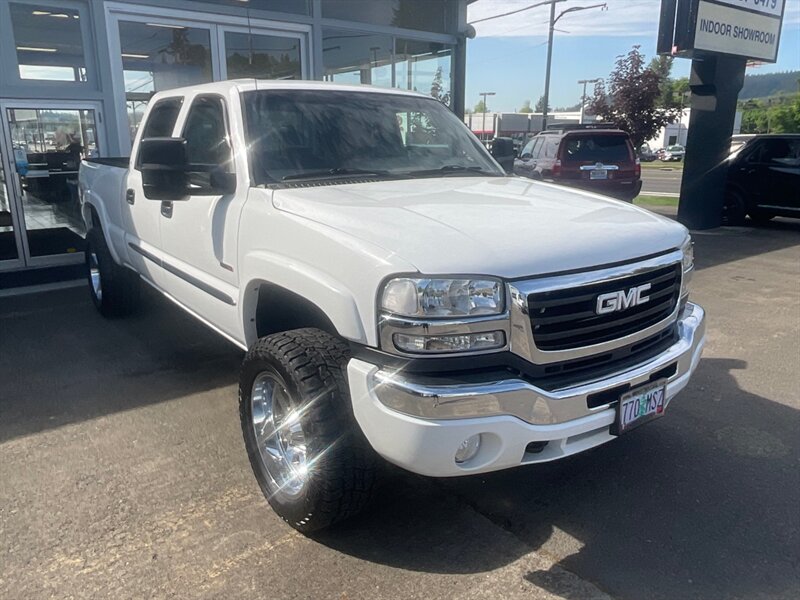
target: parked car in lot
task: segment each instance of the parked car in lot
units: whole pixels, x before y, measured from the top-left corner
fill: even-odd
[[[731,155],[729,159],[725,204],[723,211],[723,221],[728,224],[743,224],[746,215],[755,221],[765,221],[777,216],[795,217],[800,219],[800,134],[775,134],[771,135],[758,135],[749,139],[739,151]]]
[[[673,145],[659,150],[658,157],[662,162],[679,162],[683,160],[685,155],[685,148],[680,145]]]
[[[439,101],[414,92],[311,82],[239,80],[159,92],[150,100],[130,158],[85,160],[80,169],[80,195],[87,232],[86,260],[91,299],[104,317],[122,316],[135,310],[141,278],[207,326],[247,352],[239,376],[239,410],[245,446],[256,478],[273,509],[295,528],[308,533],[356,513],[369,499],[381,458],[417,474],[439,477],[462,476],[559,459],[593,448],[662,415],[697,367],[705,340],[704,310],[688,300],[693,266],[692,242],[684,226],[645,210],[593,194],[507,176],[463,123]],[[632,148],[620,132],[541,136],[566,166],[583,176],[582,164],[606,164],[605,176],[632,169]]]
[[[644,144],[638,149],[637,155],[641,162],[651,162],[655,161],[658,157],[657,152],[651,149],[651,148],[648,144]]]
[[[514,163],[514,173],[521,176],[580,188],[632,202],[641,190],[641,165],[635,154],[629,135],[624,131],[612,129],[601,129],[594,126],[584,126],[576,128],[543,131],[530,140]]]

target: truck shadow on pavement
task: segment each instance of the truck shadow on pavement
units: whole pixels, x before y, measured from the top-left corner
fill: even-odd
[[[563,568],[585,578],[617,599],[800,597],[797,542],[800,525],[798,506],[800,442],[800,412],[739,388],[734,373],[748,366],[740,360],[704,359],[688,389],[678,396],[664,418],[592,451],[556,463],[537,465],[469,478],[431,481],[398,472],[368,514],[316,538],[323,544],[364,559],[414,571],[446,573],[485,572],[537,550],[555,561],[555,568],[528,568],[525,580],[570,598],[563,581]],[[498,525],[507,538],[485,527],[484,519]]]
[[[3,386],[0,395],[0,443],[18,437],[118,412],[182,397],[192,393],[234,384],[244,354],[232,345],[221,341],[218,336],[148,289],[144,290],[142,308],[137,314],[123,320],[106,320],[99,315],[90,301],[88,289],[81,287],[46,293],[3,298],[0,313],[0,377]]]

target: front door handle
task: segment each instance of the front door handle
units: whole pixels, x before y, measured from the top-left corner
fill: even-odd
[[[126,200],[129,205],[133,205],[135,202],[135,190],[133,189],[127,189],[126,192]]]
[[[167,218],[171,218],[173,213],[173,202],[169,201],[161,201],[161,214]]]

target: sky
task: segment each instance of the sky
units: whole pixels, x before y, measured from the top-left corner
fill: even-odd
[[[613,68],[617,56],[625,54],[635,45],[640,45],[648,61],[656,55],[655,50],[660,4],[660,0],[567,0],[557,6],[557,13],[566,8],[592,5],[607,2],[608,10],[596,8],[565,15],[558,23],[554,41],[549,105],[554,108],[573,105],[579,102],[582,90],[576,81],[584,79],[607,78]],[[466,105],[473,108],[480,99],[479,92],[495,92],[496,96],[488,98],[488,111],[514,112],[528,99],[534,104],[543,93],[547,50],[547,24],[549,17],[549,6],[543,6],[513,15],[475,24],[476,38],[468,41],[467,54]],[[748,74],[800,70],[800,0],[787,0],[777,63],[748,68]],[[476,0],[468,9],[468,22],[535,4],[537,0]],[[691,63],[688,59],[675,58],[672,77],[688,76]]]

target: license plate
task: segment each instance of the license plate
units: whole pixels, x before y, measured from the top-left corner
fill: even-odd
[[[604,180],[608,178],[608,171],[605,169],[595,169],[590,171],[590,180]]]
[[[661,380],[636,388],[622,395],[618,403],[616,420],[611,432],[615,435],[619,435],[652,420],[664,415],[666,398],[666,380]]]

